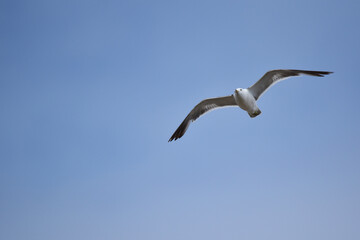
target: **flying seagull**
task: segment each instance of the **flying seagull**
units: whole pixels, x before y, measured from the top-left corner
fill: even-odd
[[[247,112],[251,118],[258,116],[261,112],[256,103],[257,100],[272,86],[276,83],[280,81],[284,80],[289,77],[298,76],[302,74],[320,77],[324,76],[333,72],[321,71],[295,70],[288,69],[290,70],[273,70],[269,71],[259,80],[255,84],[250,87],[245,89],[237,88],[232,95],[223,97],[205,99],[195,106],[180,125],[170,138],[168,142],[181,138],[185,133],[191,122],[195,121],[197,119],[202,115],[208,112],[217,108],[226,107],[234,107],[238,106]]]

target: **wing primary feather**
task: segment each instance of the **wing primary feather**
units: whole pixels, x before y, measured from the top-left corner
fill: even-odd
[[[176,130],[173,134],[168,141],[169,142],[173,141],[173,140],[175,141],[180,138],[184,135],[187,129],[190,124],[190,122],[187,116],[184,120]]]

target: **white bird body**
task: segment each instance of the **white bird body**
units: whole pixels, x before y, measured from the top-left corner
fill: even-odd
[[[246,111],[252,118],[255,117],[261,113],[261,112],[256,103],[256,101],[254,97],[249,91],[248,89],[237,88],[234,93],[233,96],[237,105],[242,109]]]
[[[251,118],[258,116],[261,112],[257,105],[256,101],[272,86],[276,83],[292,76],[298,76],[302,74],[307,75],[320,77],[329,74],[333,72],[319,71],[297,70],[281,70],[276,70],[268,71],[263,77],[250,87],[245,89],[241,88],[237,88],[233,94],[229,96],[214,98],[205,99],[195,106],[176,130],[169,140],[169,141],[176,140],[184,135],[191,122],[194,121],[202,115],[208,112],[217,108],[226,107],[234,107],[238,106],[247,112]]]

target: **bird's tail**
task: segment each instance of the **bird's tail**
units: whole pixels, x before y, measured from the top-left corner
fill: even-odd
[[[250,113],[249,111],[248,113],[251,118],[253,118],[261,114],[261,110],[259,108],[253,112]]]

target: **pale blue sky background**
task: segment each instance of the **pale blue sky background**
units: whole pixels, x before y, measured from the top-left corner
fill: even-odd
[[[0,1],[0,238],[8,240],[119,239],[129,240],[248,239],[300,240],[307,239],[360,239],[360,109],[359,105],[360,9],[359,1],[141,1],[39,1]],[[257,102],[263,114],[252,120],[241,109],[230,108],[211,112],[192,124],[184,137],[173,143],[166,142],[189,111],[202,99],[231,94],[236,87],[249,87],[267,71],[278,68],[287,68],[335,71],[333,75],[322,78],[300,77],[285,81],[272,88]]]

